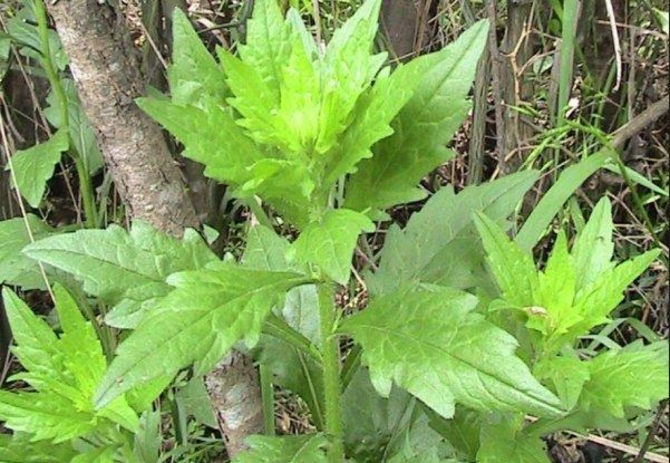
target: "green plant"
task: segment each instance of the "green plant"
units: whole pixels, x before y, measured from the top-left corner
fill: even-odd
[[[55,166],[65,152],[74,164],[78,175],[84,208],[86,226],[90,228],[100,225],[95,205],[95,197],[91,177],[102,168],[102,157],[95,140],[95,134],[83,111],[73,80],[62,75],[67,63],[67,57],[63,50],[58,36],[55,31],[48,28],[48,21],[43,1],[21,1],[22,8],[6,23],[8,42],[13,42],[24,57],[34,59],[40,66],[47,78],[52,89],[47,98],[48,106],[43,113],[48,122],[58,130],[46,141],[25,150],[19,151],[10,157],[6,169],[11,171],[12,184],[31,207],[38,208],[46,189],[46,183],[52,177]],[[41,70],[33,70],[36,74],[40,75]]]
[[[452,155],[445,146],[469,110],[467,96],[486,37],[486,26],[479,22],[448,47],[390,71],[382,54],[370,54],[381,0],[369,0],[333,36],[325,50],[316,45],[293,9],[284,20],[274,0],[257,1],[239,57],[219,48],[219,64],[207,52],[183,14],[174,13],[174,63],[168,71],[172,99],[142,99],[138,104],[184,143],[185,155],[204,164],[208,176],[230,185],[264,225],[283,219],[300,231],[292,243],[262,224],[250,228],[242,260],[218,259],[194,230],[178,241],[138,222],[128,232],[116,226],[44,238],[25,248],[25,255],[75,276],[86,292],[112,307],[105,321],[115,327],[134,330],[120,343],[113,361],[97,385],[92,413],[99,413],[150,382],[164,387],[180,370],[191,367],[195,377],[206,373],[230,348],[251,348],[273,382],[300,395],[308,405],[318,433],[302,436],[255,436],[249,439],[250,451],[237,457],[236,462],[330,462],[547,461],[541,437],[556,430],[589,427],[630,429],[628,418],[667,396],[667,343],[634,344],[586,358],[579,348],[579,338],[604,322],[622,299],[622,292],[659,254],[654,250],[618,265],[614,264],[609,202],[602,200],[570,249],[561,231],[544,271],[538,271],[530,253],[537,230],[520,247],[506,237],[507,219],[538,176],[535,171],[522,172],[455,194],[451,187],[441,188],[403,228],[390,226],[377,270],[364,275],[371,299],[366,309],[348,316],[335,303],[336,286],[349,283],[352,257],[361,232],[372,232],[389,206],[422,199],[426,194],[416,186],[421,178]],[[340,339],[345,335],[356,342],[341,363]],[[278,214],[267,215],[262,200]],[[524,421],[528,413],[537,419],[531,424]],[[26,407],[13,413],[31,416]]]

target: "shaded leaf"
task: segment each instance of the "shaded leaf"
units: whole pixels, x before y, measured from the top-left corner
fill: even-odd
[[[172,28],[173,42],[172,63],[168,68],[167,74],[173,103],[180,105],[186,105],[191,104],[200,108],[212,103],[222,103],[228,92],[224,73],[213,57],[205,47],[202,41],[193,28],[187,16],[177,7],[172,16]]]
[[[28,213],[24,218],[17,218],[0,221],[0,260],[0,282],[20,286],[24,289],[45,289],[45,284],[37,263],[27,257],[21,252],[25,246],[31,243],[32,239],[39,240],[57,232],[36,216]],[[26,228],[30,227],[30,234]]]
[[[86,172],[91,176],[98,172],[104,165],[103,159],[94,130],[84,111],[74,79],[64,78],[61,81],[67,100],[68,112],[69,146],[74,148],[81,157],[85,165]],[[43,110],[47,119],[54,127],[62,128],[60,101],[54,91],[48,94],[47,101],[50,105]]]
[[[17,151],[13,157],[11,165],[16,181],[14,185],[32,208],[38,208],[46,188],[47,181],[52,177],[55,165],[60,161],[62,153],[68,149],[69,145],[67,133],[59,130],[48,141],[36,145],[26,150]],[[5,169],[11,168],[9,163]]]
[[[443,285],[460,289],[487,285],[488,281],[484,268],[484,252],[474,226],[473,217],[475,211],[481,211],[498,224],[503,225],[518,203],[537,178],[537,172],[528,171],[510,175],[482,185],[468,187],[456,195],[451,187],[444,187],[429,199],[420,212],[414,213],[403,230],[394,224],[389,228],[382,253],[378,271],[369,277],[368,284],[371,291],[376,294],[392,292],[402,284],[413,280]]]
[[[502,462],[527,463],[550,463],[546,450],[545,445],[540,436],[525,433],[516,422],[509,420],[483,426],[480,439],[481,446],[477,456],[477,463],[498,463]]]
[[[315,434],[311,435],[273,437],[256,435],[249,437],[246,441],[251,450],[238,454],[232,463],[325,463],[328,461],[324,450],[328,442],[325,436],[321,434]]]

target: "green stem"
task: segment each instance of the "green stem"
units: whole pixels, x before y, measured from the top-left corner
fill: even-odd
[[[69,134],[69,115],[68,100],[63,86],[51,56],[49,37],[49,31],[46,10],[43,0],[36,0],[34,3],[39,35],[42,58],[41,64],[44,69],[50,84],[56,96],[60,106],[60,115],[61,121],[59,129]],[[80,183],[80,190],[84,201],[85,225],[88,229],[98,227],[97,213],[95,205],[95,196],[90,176],[84,157],[71,145],[67,152],[73,160],[75,164]]]
[[[336,319],[334,308],[334,284],[326,283],[319,287],[320,332],[322,344],[324,389],[325,401],[326,431],[332,440],[332,445],[329,451],[329,463],[341,463],[344,459],[343,434],[343,424],[341,404],[340,357],[338,337],[334,333]]]
[[[270,369],[267,365],[260,363],[260,380],[263,410],[265,434],[271,436],[275,435],[274,404],[274,393],[272,381],[272,373]]]

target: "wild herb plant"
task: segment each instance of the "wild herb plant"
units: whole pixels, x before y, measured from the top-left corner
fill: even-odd
[[[361,233],[375,231],[374,220],[387,220],[386,208],[426,197],[417,185],[423,176],[454,154],[445,147],[469,111],[467,96],[486,37],[486,24],[478,23],[445,49],[391,69],[384,54],[371,54],[381,0],[369,0],[325,44],[315,43],[294,9],[284,18],[274,0],[258,0],[238,55],[218,48],[218,63],[205,49],[185,16],[175,11],[173,63],[169,70],[170,98],[141,99],[138,104],[184,144],[184,155],[205,165],[207,176],[229,185],[262,224],[250,227],[242,260],[218,259],[194,230],[178,241],[138,222],[128,231],[117,226],[44,238],[24,248],[26,256],[73,275],[86,292],[112,308],[104,320],[113,327],[133,330],[120,344],[103,376],[98,360],[92,384],[70,386],[78,402],[71,410],[94,424],[66,435],[89,440],[92,432],[135,432],[137,414],[147,407],[129,407],[127,398],[144,393],[152,399],[182,370],[190,367],[195,378],[207,372],[231,348],[251,349],[276,384],[296,392],[308,405],[317,433],[301,436],[255,436],[249,439],[250,450],[234,460],[243,462],[548,462],[541,437],[556,430],[589,428],[632,429],[629,420],[668,395],[667,342],[635,343],[622,348],[612,345],[588,358],[580,348],[580,338],[604,322],[622,300],[624,291],[659,254],[653,250],[621,264],[613,263],[612,222],[609,202],[602,200],[571,246],[561,230],[544,269],[539,271],[528,250],[507,238],[508,218],[538,176],[530,170],[456,193],[448,186],[435,193],[404,227],[390,226],[376,271],[363,274],[370,300],[366,309],[348,316],[335,302],[336,289],[350,281],[353,255]],[[44,433],[32,407],[11,404],[22,394],[2,393],[0,414],[10,427],[37,441],[59,440],[69,429]],[[31,376],[51,365],[45,356],[51,343],[37,344],[38,334],[17,339],[23,361]],[[138,458],[130,445],[101,440],[102,461]],[[38,324],[12,293],[4,295],[15,330],[23,323]],[[282,220],[300,232],[292,243],[272,230],[273,220]],[[61,320],[66,335],[86,326]],[[340,343],[345,336],[354,340],[354,347],[343,354]],[[124,421],[108,412],[123,403]],[[42,326],[39,339],[55,336]],[[75,371],[82,356],[71,359]],[[277,213],[267,217],[265,205]]]

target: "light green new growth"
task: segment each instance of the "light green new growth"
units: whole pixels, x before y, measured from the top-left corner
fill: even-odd
[[[57,443],[97,434],[102,437],[117,425],[134,432],[138,428],[138,413],[130,407],[125,397],[121,396],[103,408],[96,410],[92,399],[96,388],[106,369],[106,360],[94,329],[83,317],[74,299],[59,285],[54,290],[60,322],[63,333],[59,338],[46,323],[35,316],[27,305],[8,289],[3,289],[3,299],[16,344],[14,352],[26,371],[12,377],[27,382],[36,392],[18,392],[0,391],[0,415],[6,426],[16,432],[29,433],[34,440],[47,440]]]

